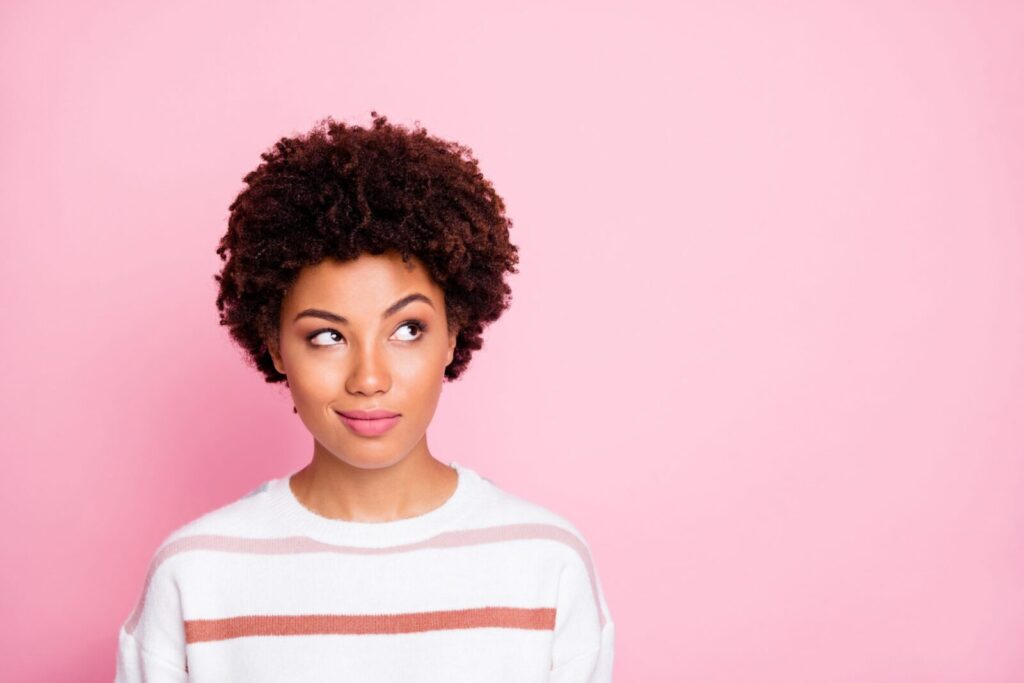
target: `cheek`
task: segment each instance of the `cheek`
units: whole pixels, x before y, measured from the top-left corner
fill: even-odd
[[[444,374],[443,355],[439,361],[433,354],[424,353],[409,357],[393,364],[391,376],[392,383],[391,393],[405,404],[409,411],[429,411],[439,395]]]
[[[335,395],[339,387],[344,385],[344,375],[340,364],[327,362],[313,355],[303,357],[292,364],[289,376],[289,383],[293,394],[298,394],[307,401],[311,401]]]
[[[421,354],[415,355],[411,354],[396,360],[391,369],[393,385],[395,389],[399,389],[404,393],[419,394],[427,390],[433,379],[434,374],[433,363],[427,354]]]
[[[396,362],[396,373],[400,373],[410,381],[420,385],[429,385],[443,376],[447,357],[447,347],[439,343],[433,343],[422,348],[416,353],[411,353]]]

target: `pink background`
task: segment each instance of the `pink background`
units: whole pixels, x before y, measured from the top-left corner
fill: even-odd
[[[217,324],[213,275],[229,203],[266,147],[328,115],[366,125],[371,110],[470,145],[508,204],[522,258],[511,310],[493,326],[464,379],[447,386],[429,436],[434,455],[473,467],[505,488],[567,516],[587,535],[617,627],[616,681],[1019,681],[1024,679],[1024,126],[1024,9],[1020,3],[427,2],[21,2],[0,9],[0,172],[3,464],[0,496],[4,679],[15,681],[111,681],[118,628],[133,606],[155,545],[173,528],[307,462],[312,445],[283,388],[266,386]]]

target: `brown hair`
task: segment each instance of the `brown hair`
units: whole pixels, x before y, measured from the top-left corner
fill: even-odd
[[[482,328],[499,317],[512,301],[505,273],[517,273],[518,248],[508,241],[512,221],[505,216],[505,203],[481,172],[470,148],[428,134],[418,123],[413,130],[389,122],[374,110],[371,129],[322,118],[307,134],[282,138],[261,156],[263,163],[243,177],[247,185],[231,204],[227,230],[216,249],[224,265],[214,279],[220,284],[216,302],[221,322],[269,383],[287,379],[274,366],[265,342],[277,339],[280,308],[285,293],[302,268],[330,258],[345,262],[361,255],[397,251],[407,263],[412,254],[419,258],[444,292],[450,331],[459,330],[453,360],[445,369],[445,377],[451,381],[462,375],[474,351],[483,347]]]

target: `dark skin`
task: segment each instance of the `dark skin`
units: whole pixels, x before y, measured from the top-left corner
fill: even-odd
[[[448,330],[443,290],[435,283],[417,258],[405,264],[396,252],[379,255],[364,254],[354,261],[341,262],[330,259],[303,269],[282,300],[278,339],[267,342],[276,369],[287,376],[295,408],[314,439],[313,460],[289,479],[291,490],[304,506],[323,517],[361,522],[385,522],[421,515],[441,505],[454,493],[458,472],[430,454],[426,433],[440,398],[445,367],[452,361],[458,330]],[[384,434],[371,437],[356,434],[346,426],[334,411],[384,408],[402,414],[396,425]],[[311,308],[345,317],[345,323],[314,316],[295,317]],[[430,300],[414,299],[382,319],[388,307],[416,292]]]

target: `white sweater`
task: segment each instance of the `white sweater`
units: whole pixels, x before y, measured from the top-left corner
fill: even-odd
[[[614,626],[586,540],[571,522],[541,506],[510,494],[469,468],[451,461],[459,476],[455,493],[439,507],[415,517],[386,522],[355,522],[325,518],[304,507],[289,489],[289,475],[271,480],[235,501],[195,519],[167,535],[154,554],[137,604],[120,629],[115,683],[320,683],[458,682],[491,683],[604,683],[612,680]]]

